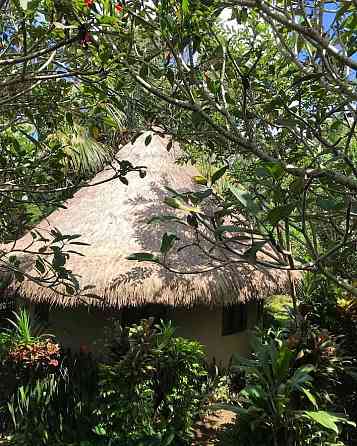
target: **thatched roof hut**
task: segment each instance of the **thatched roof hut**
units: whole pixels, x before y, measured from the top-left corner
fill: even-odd
[[[152,263],[139,263],[125,259],[129,254],[135,252],[159,252],[161,237],[164,230],[147,223],[152,216],[170,211],[163,201],[167,193],[165,186],[181,191],[193,190],[192,177],[198,173],[193,167],[176,165],[175,160],[179,154],[179,147],[174,146],[170,151],[166,150],[167,140],[158,136],[153,136],[151,143],[146,147],[144,134],[133,145],[129,143],[119,153],[120,158],[129,160],[134,165],[147,166],[147,176],[141,179],[137,173],[128,174],[129,185],[125,186],[118,179],[93,187],[86,187],[78,191],[66,204],[66,209],[58,209],[36,227],[42,232],[56,226],[64,234],[82,234],[81,240],[91,245],[76,247],[84,256],[72,255],[66,266],[79,276],[81,286],[94,285],[92,292],[98,295],[101,299],[88,299],[88,304],[101,307],[116,308],[152,303],[160,303],[175,306],[192,306],[198,304],[210,306],[242,302],[252,299],[261,299],[268,295],[284,291],[287,284],[286,273],[254,268],[248,265],[222,269],[198,275],[175,275]],[[50,289],[40,287],[26,280],[20,288],[21,296],[33,302],[44,302],[64,306],[74,306],[82,304],[81,300],[61,296]],[[187,250],[177,255],[177,263],[195,269],[205,261],[197,252]],[[93,179],[92,183],[100,182],[113,175],[109,169],[105,169]],[[23,246],[30,240],[28,235],[18,241],[18,246]],[[180,233],[183,244],[186,234]]]

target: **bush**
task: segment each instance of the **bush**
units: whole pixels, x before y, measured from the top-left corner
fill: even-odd
[[[357,305],[356,300],[325,278],[318,275],[306,274],[304,276],[300,292],[303,307],[305,307],[304,318],[308,323],[313,325],[316,337],[328,332],[327,338],[321,345],[326,345],[326,340],[331,344],[329,359],[331,364],[325,367],[324,379],[319,382],[321,390],[328,388],[333,395],[333,401],[337,411],[344,412],[352,419],[357,420]],[[355,429],[344,429],[345,441],[352,445],[357,445],[357,434]],[[345,357],[341,362],[341,351]],[[333,338],[335,346],[330,342]]]
[[[12,432],[14,445],[27,445],[31,444],[42,445],[53,444],[58,441],[77,441],[82,438],[89,438],[93,436],[92,429],[95,423],[93,416],[95,398],[97,394],[97,364],[89,355],[72,355],[68,352],[63,352],[51,335],[43,333],[43,328],[23,309],[18,313],[14,313],[14,320],[10,321],[12,328],[1,333],[0,340],[1,382],[6,383],[1,389],[1,412],[4,422],[2,428]]]
[[[264,308],[263,321],[264,327],[268,328],[272,326],[277,327],[284,327],[290,322],[289,312],[292,307],[292,301],[290,296],[284,295],[276,295],[269,298],[264,304]]]
[[[94,406],[98,388],[97,377],[97,365],[90,357],[82,355],[71,356],[67,354],[61,361],[56,370],[44,377],[35,379],[21,386],[9,401],[8,406],[13,423],[14,429],[12,441],[14,445],[42,445],[67,444],[81,439],[94,437],[92,429],[95,424]]]
[[[225,434],[228,444],[241,444],[245,446],[279,446],[284,444],[295,446],[312,446],[341,445],[339,425],[344,424],[354,424],[341,417],[319,408],[319,396],[314,386],[314,377],[315,367],[310,364],[299,365],[300,351],[282,336],[282,332],[276,334],[270,330],[255,340],[253,359],[236,358],[235,366],[245,373],[246,387],[239,393],[236,405],[222,405],[218,407],[230,410],[238,415],[238,421],[234,428]]]
[[[174,331],[170,324],[154,325],[152,320],[144,320],[139,324],[123,329],[119,328],[117,336],[111,347],[113,358],[112,364],[100,366],[100,395],[101,399],[98,414],[101,421],[96,431],[117,441],[121,444],[143,441],[145,445],[154,444],[188,444],[193,423],[199,412],[202,402],[201,386],[206,374],[204,366],[204,353],[199,343],[174,336]]]

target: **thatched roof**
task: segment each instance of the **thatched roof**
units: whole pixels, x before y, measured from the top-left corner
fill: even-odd
[[[147,223],[152,216],[170,211],[163,201],[167,193],[165,185],[182,192],[194,189],[192,178],[198,172],[191,166],[181,166],[175,163],[180,148],[174,146],[170,151],[166,150],[167,140],[154,135],[151,143],[146,147],[144,134],[133,144],[126,145],[119,153],[120,158],[129,160],[133,165],[147,166],[147,176],[141,179],[137,173],[128,174],[129,185],[125,186],[118,179],[93,187],[86,187],[78,191],[66,204],[67,209],[58,209],[37,226],[40,231],[55,227],[65,234],[83,234],[81,239],[91,245],[76,247],[84,256],[72,255],[66,266],[79,276],[81,286],[96,285],[92,291],[102,299],[88,299],[88,304],[116,308],[129,305],[139,305],[145,303],[158,303],[189,306],[198,304],[219,305],[260,298],[286,290],[287,281],[286,273],[254,269],[250,265],[223,269],[196,275],[176,275],[155,264],[130,261],[125,258],[132,252],[159,252],[162,233],[170,229],[170,225],[158,227]],[[74,307],[82,302],[75,298],[65,298],[49,289],[43,288],[25,280],[20,290],[22,297],[35,301]],[[195,269],[205,261],[197,252],[183,250],[177,257],[178,264]],[[111,170],[105,169],[94,178],[93,183],[104,180],[113,174]],[[18,241],[17,246],[24,246],[29,239],[29,234]],[[181,244],[187,234],[180,232]]]

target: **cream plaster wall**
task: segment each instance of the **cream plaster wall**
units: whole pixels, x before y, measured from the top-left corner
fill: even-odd
[[[61,344],[78,352],[81,346],[85,346],[96,355],[100,355],[103,351],[105,327],[110,325],[110,322],[113,315],[93,308],[88,309],[84,308],[69,309],[53,308],[49,314],[49,325],[51,330]]]
[[[248,355],[250,348],[251,329],[255,326],[257,319],[257,306],[254,304],[248,304],[248,330],[231,335],[222,336],[222,313],[223,309],[219,307],[213,309],[201,307],[191,309],[178,309],[173,311],[170,317],[177,328],[177,334],[184,337],[197,340],[202,343],[205,347],[208,359],[215,359],[217,363],[227,364],[234,352],[243,355]]]
[[[248,330],[232,335],[222,336],[222,308],[197,307],[190,309],[171,309],[166,317],[172,320],[177,329],[177,335],[197,340],[203,344],[209,360],[215,358],[218,363],[227,364],[233,353],[239,353],[245,356],[249,351],[251,331],[249,329],[253,328],[257,320],[257,305],[248,303]],[[69,309],[51,308],[49,322],[51,331],[56,335],[60,343],[76,351],[83,345],[87,346],[94,354],[99,355],[103,352],[103,341],[106,326],[110,326],[110,322],[113,317],[113,313],[106,313],[92,308],[88,309],[83,308]],[[121,317],[119,312],[116,317]]]

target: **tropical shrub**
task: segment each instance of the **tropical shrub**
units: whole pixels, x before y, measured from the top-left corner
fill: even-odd
[[[49,444],[66,439],[70,441],[91,437],[91,429],[94,424],[92,413],[94,401],[97,389],[97,366],[95,361],[87,355],[72,355],[68,352],[64,352],[55,341],[52,335],[44,333],[43,327],[25,309],[21,309],[18,313],[14,313],[14,319],[9,321],[12,328],[1,333],[0,340],[1,381],[7,384],[0,387],[2,412],[4,424],[3,429],[13,432],[13,442],[18,445],[25,444]]]
[[[292,301],[290,296],[284,295],[276,295],[271,297],[264,303],[263,322],[264,327],[268,328],[273,326],[277,328],[282,328],[289,324],[290,320],[289,312],[292,307]]]
[[[143,440],[145,445],[155,441],[161,444],[188,444],[193,423],[198,414],[202,402],[201,391],[201,383],[207,374],[204,365],[204,351],[199,343],[174,336],[174,329],[168,324],[153,325],[153,320],[144,320],[139,324],[119,330],[112,346],[113,359],[111,364],[100,366],[100,404],[97,412],[100,422],[96,431],[123,444]]]
[[[284,444],[294,446],[310,445],[319,446],[343,444],[340,440],[339,424],[354,424],[335,414],[319,409],[319,397],[314,387],[314,366],[309,364],[297,366],[297,354],[295,349],[290,347],[288,343],[278,336],[268,338],[257,338],[254,343],[254,354],[252,359],[247,359],[236,357],[234,366],[244,371],[247,385],[243,390],[239,392],[236,405],[224,405],[218,406],[232,411],[238,415],[238,420],[234,428],[227,435],[230,440],[246,446],[276,446]]]
[[[353,420],[357,420],[357,361],[356,357],[357,347],[357,311],[356,299],[330,281],[318,275],[305,274],[300,291],[300,297],[302,301],[301,326],[306,328],[303,338],[307,339],[306,332],[311,331],[315,332],[315,348],[311,350],[311,339],[310,343],[310,351],[315,351],[315,357],[317,351],[316,347],[320,347],[325,353],[319,362],[326,367],[321,370],[319,382],[320,392],[324,392],[328,387],[328,393],[338,411],[346,413]],[[346,428],[343,433],[348,444],[357,444],[357,433],[355,429]]]
[[[52,335],[44,333],[44,328],[25,308],[21,308],[18,312],[13,312],[13,319],[9,319],[8,321],[11,328],[4,329],[0,336],[0,357],[2,361],[1,373],[9,378],[12,377],[11,382],[16,385],[20,385],[25,384],[41,376],[46,376],[55,368],[59,366],[60,352],[60,347],[54,340]],[[14,391],[13,386],[8,386],[8,391]]]
[[[95,399],[97,395],[97,365],[89,356],[81,355],[66,356],[60,360],[58,367],[46,376],[33,380],[19,387],[17,391],[11,398],[8,404],[8,408],[13,424],[13,431],[12,442],[17,445],[27,445],[31,444],[42,445],[66,444],[80,440],[84,438],[90,439],[95,436],[91,430],[95,423],[94,410]]]

